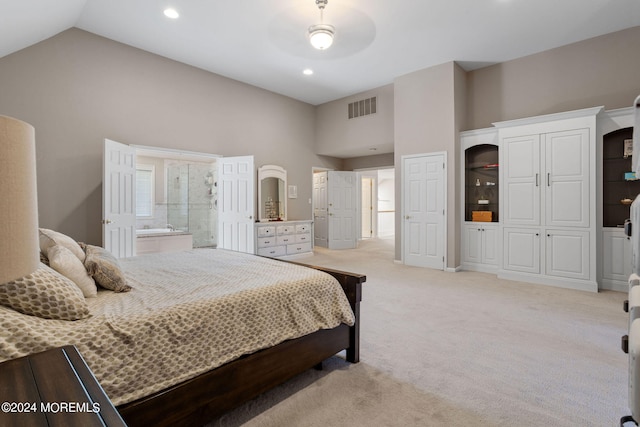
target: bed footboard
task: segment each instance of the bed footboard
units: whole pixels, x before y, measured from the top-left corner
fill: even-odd
[[[129,427],[140,426],[183,426],[202,425],[301,373],[316,366],[326,359],[345,349],[348,361],[356,364],[359,360],[360,305],[362,294],[362,284],[367,280],[364,275],[350,273],[308,265],[299,264],[326,272],[336,278],[342,286],[356,317],[355,324],[350,327],[344,324],[332,329],[318,331],[242,357],[192,379],[147,397],[116,407]]]
[[[295,262],[291,262],[293,263],[311,268],[325,272],[336,278],[341,285],[349,301],[356,318],[355,323],[350,329],[350,333],[349,346],[346,350],[347,356],[347,361],[354,363],[359,363],[360,320],[360,303],[362,299],[362,284],[367,280],[365,275],[346,272],[338,270],[306,264]]]

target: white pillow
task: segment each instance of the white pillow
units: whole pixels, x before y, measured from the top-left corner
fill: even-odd
[[[60,245],[65,247],[71,251],[82,263],[85,259],[85,253],[77,242],[67,235],[49,229],[39,228],[39,238],[40,250],[49,258],[48,250],[55,245]]]
[[[85,298],[97,297],[97,287],[93,278],[87,272],[83,264],[69,249],[64,246],[58,245],[54,245],[48,249],[48,257],[50,267],[74,282],[81,290]]]

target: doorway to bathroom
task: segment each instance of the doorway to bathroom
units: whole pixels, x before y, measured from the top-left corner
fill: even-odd
[[[136,147],[136,229],[164,229],[187,232],[193,236],[193,247],[216,247],[218,238],[217,233],[217,156],[145,147]]]

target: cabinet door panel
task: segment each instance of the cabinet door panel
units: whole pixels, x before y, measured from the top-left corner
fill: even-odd
[[[504,219],[505,223],[516,225],[540,225],[540,139],[539,134],[519,137],[507,138],[503,140],[504,158],[502,167],[505,207]]]
[[[547,230],[546,237],[546,274],[555,276],[582,279],[589,279],[589,232],[565,230]]]
[[[504,240],[503,253],[504,269],[532,273],[540,274],[540,239],[538,230],[531,229],[504,228]]]
[[[631,273],[632,257],[630,240],[626,237],[622,231],[616,230],[611,232],[605,229],[603,233],[603,279],[614,280],[622,282],[627,282],[628,278]]]
[[[481,246],[480,242],[481,234],[480,226],[475,226],[471,225],[464,228],[464,240],[465,238],[464,251],[463,256],[465,261],[475,263],[479,263],[482,261],[481,254]]]
[[[545,151],[545,174],[546,212],[545,221],[547,225],[568,227],[589,227],[589,180],[590,176],[589,167],[589,129],[579,129],[567,131],[551,133],[544,135]]]
[[[484,227],[482,233],[482,249],[483,261],[485,264],[498,265],[498,239],[499,233],[497,227]]]

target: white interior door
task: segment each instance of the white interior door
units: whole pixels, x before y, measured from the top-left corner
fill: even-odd
[[[314,245],[322,247],[328,247],[328,230],[327,209],[328,205],[327,198],[327,171],[323,172],[317,172],[313,174],[313,184],[314,230]]]
[[[357,176],[355,172],[333,171],[328,171],[328,191],[327,195],[328,205],[328,238],[329,249],[346,249],[355,248],[357,243],[358,204],[357,185]]]
[[[249,253],[255,253],[254,236],[255,193],[255,177],[253,156],[241,156],[239,157],[223,157],[218,160],[218,245],[219,248]]]
[[[136,151],[134,147],[106,139],[104,143],[103,166],[103,209],[102,228],[103,246],[117,258],[130,257],[136,255],[136,236],[135,232],[136,224],[135,199]]]
[[[404,263],[410,265],[440,269],[444,269],[445,261],[444,253],[445,249],[445,213],[446,163],[445,154],[422,155],[403,158],[403,219]]]

